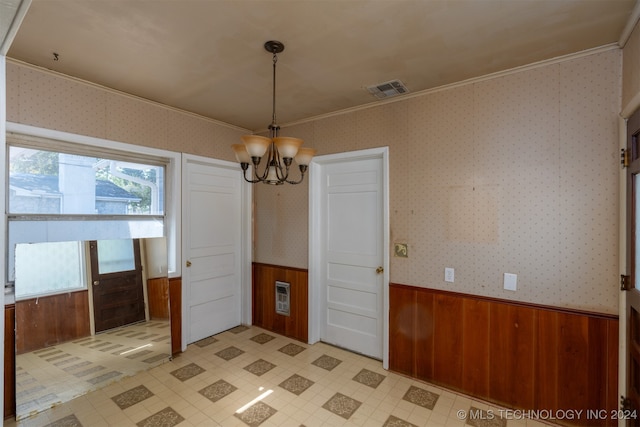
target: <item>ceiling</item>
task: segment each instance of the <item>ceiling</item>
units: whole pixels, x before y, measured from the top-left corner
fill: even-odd
[[[367,92],[365,87],[395,79],[401,80],[412,93],[596,47],[618,42],[636,4],[634,0],[231,0],[32,0],[6,56],[250,130],[264,130],[271,121],[272,97],[272,56],[262,48],[266,40],[279,40],[286,45],[277,62],[277,119],[282,125],[380,101]],[[17,8],[17,0],[0,0],[0,4]]]

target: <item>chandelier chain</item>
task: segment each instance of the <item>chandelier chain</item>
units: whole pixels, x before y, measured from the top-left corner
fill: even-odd
[[[278,132],[278,126],[276,120],[276,72],[277,54],[274,48],[273,55],[273,70],[272,105],[272,124],[270,128],[272,127],[274,133],[273,137],[277,136]]]
[[[245,144],[236,144],[232,145],[237,160],[240,164],[245,181],[252,183],[260,182],[273,185],[292,184],[298,184],[302,182],[311,160],[315,153],[314,148],[300,148],[303,142],[300,138],[286,137],[279,137],[279,126],[276,120],[276,67],[278,59],[277,54],[284,50],[284,46],[281,42],[272,40],[265,43],[264,48],[272,54],[273,79],[272,83],[272,121],[269,127],[269,138],[257,135],[247,135],[240,137]],[[301,177],[297,180],[289,180],[290,167],[295,158]],[[262,172],[257,169],[264,157],[266,164]],[[249,172],[250,177],[246,176],[251,164],[254,173]]]

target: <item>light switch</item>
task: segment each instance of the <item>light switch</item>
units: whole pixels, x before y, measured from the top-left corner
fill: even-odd
[[[408,256],[408,244],[406,243],[395,243],[394,246],[394,256],[397,257],[407,258]]]
[[[504,289],[507,290],[516,291],[517,289],[517,275],[515,274],[508,273],[504,273]]]
[[[448,282],[454,282],[454,268],[445,268],[445,281]]]

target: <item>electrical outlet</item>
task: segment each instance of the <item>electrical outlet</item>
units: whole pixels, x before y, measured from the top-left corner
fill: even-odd
[[[517,274],[505,273],[504,274],[503,286],[505,290],[516,291],[517,289]]]
[[[454,281],[454,268],[445,268],[445,278],[444,278],[446,282],[450,282],[453,283]]]

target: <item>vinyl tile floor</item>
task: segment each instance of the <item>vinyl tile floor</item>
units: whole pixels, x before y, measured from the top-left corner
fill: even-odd
[[[21,354],[16,357],[16,378],[17,418],[20,419],[68,401],[109,384],[166,362],[170,359],[170,325],[168,320],[153,320],[117,328],[92,336]]]
[[[381,362],[322,343],[308,345],[253,326],[240,326],[187,346],[187,350],[169,362],[121,380],[30,417],[17,421],[5,421],[5,426],[53,427],[98,426],[199,426],[248,427],[379,426],[389,427],[422,426],[530,427],[548,425],[537,421],[510,416],[501,409],[456,393],[384,370]]]

